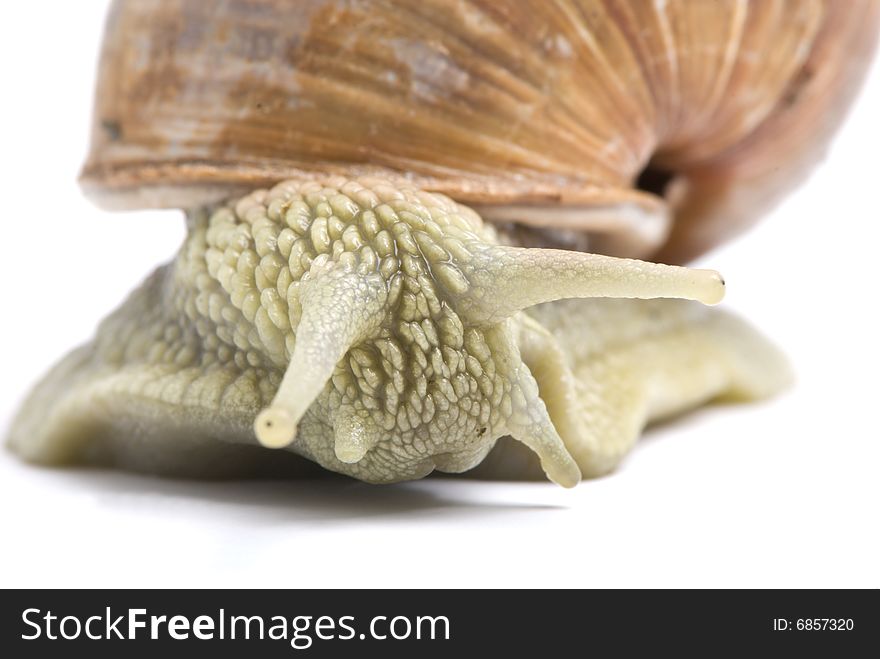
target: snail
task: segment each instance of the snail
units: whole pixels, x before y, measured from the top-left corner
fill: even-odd
[[[92,341],[69,354],[35,387],[12,424],[8,443],[23,459],[44,464],[101,464],[172,475],[210,476],[308,472],[308,462],[376,484],[421,478],[434,471],[509,478],[547,477],[564,487],[614,470],[648,423],[717,399],[761,399],[782,389],[790,378],[781,353],[743,320],[714,307],[725,291],[721,275],[680,265],[744,230],[804,176],[826,147],[863,77],[875,40],[880,4],[873,0],[772,2],[437,0],[422,1],[234,0],[219,6],[188,0],[112,4],[99,69],[92,146],[81,176],[83,189],[103,208],[185,208],[188,234],[176,258],[153,273],[100,327]]]

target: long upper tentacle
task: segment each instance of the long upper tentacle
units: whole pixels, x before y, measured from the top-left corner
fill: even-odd
[[[260,442],[267,447],[278,448],[286,446],[295,440],[297,423],[332,375],[336,365],[354,344],[366,337],[382,321],[387,292],[384,281],[376,273],[364,275],[342,265],[334,267],[333,262],[327,262],[323,267],[316,265],[301,286],[302,315],[297,330],[295,347],[284,377],[271,406],[260,413],[255,421],[255,432]]]
[[[509,317],[514,313],[539,303],[569,298],[679,298],[699,301],[708,304],[717,304],[724,297],[725,285],[723,278],[715,271],[688,268],[565,250],[489,246],[473,251],[473,257],[466,266],[468,278],[471,284],[468,314],[471,319],[484,322]]]

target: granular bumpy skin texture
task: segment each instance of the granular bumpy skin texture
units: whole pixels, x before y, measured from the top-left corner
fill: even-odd
[[[434,470],[461,473],[480,465],[501,437],[512,436],[480,468],[479,475],[532,478],[542,472],[558,483],[571,487],[584,475],[605,474],[620,461],[647,422],[729,394],[745,398],[768,395],[784,384],[786,369],[776,352],[740,321],[695,303],[676,300],[556,300],[563,297],[687,297],[715,303],[724,291],[717,274],[586,254],[510,247],[472,211],[442,196],[390,185],[380,180],[288,181],[222,206],[188,212],[188,236],[176,260],[155,272],[98,330],[93,342],[73,352],[47,375],[27,400],[10,432],[10,446],[26,459],[43,463],[98,463],[169,474],[242,475],[256,471],[307,472],[295,453],[336,472],[379,483],[421,478]]]

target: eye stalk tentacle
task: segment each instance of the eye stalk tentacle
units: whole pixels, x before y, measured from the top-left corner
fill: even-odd
[[[553,249],[522,248],[491,245],[474,247],[466,276],[470,282],[467,316],[475,322],[492,322],[512,316],[516,312],[540,303],[569,298],[683,298],[713,305],[721,301],[725,291],[724,279],[716,271],[681,267],[587,253]]]
[[[298,422],[333,374],[337,364],[354,344],[358,343],[376,329],[384,316],[384,307],[387,297],[387,288],[383,279],[376,273],[366,275],[342,264],[324,259],[317,260],[301,283],[300,289],[301,317],[296,330],[295,346],[280,386],[270,406],[262,411],[255,419],[254,430],[261,444],[270,448],[283,448],[294,441]],[[343,452],[355,462],[352,451]]]

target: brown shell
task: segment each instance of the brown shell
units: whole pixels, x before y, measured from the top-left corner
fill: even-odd
[[[106,207],[185,206],[212,201],[231,192],[311,173],[378,174],[403,178],[472,205],[492,220],[565,230],[587,232],[594,250],[674,261],[689,259],[755,221],[822,153],[864,73],[877,34],[878,0],[531,0],[231,0],[219,6],[197,0],[116,1],[110,13],[100,67],[91,150],[81,176],[84,188]]]

